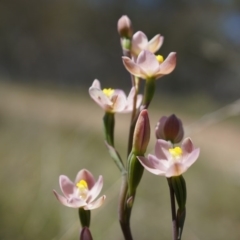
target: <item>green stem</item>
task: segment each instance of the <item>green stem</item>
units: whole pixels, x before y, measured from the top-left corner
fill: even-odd
[[[114,147],[114,134],[115,120],[114,113],[106,112],[103,118],[104,126],[105,138],[108,144]]]
[[[130,223],[130,213],[128,212],[128,208],[126,203],[127,201],[127,196],[128,186],[127,175],[126,173],[122,175],[122,183],[120,192],[119,205],[118,213],[119,215],[119,220],[124,237],[125,240],[133,240],[131,232]]]
[[[168,183],[170,192],[171,211],[172,213],[172,238],[173,240],[177,240],[178,238],[177,220],[176,212],[175,199],[174,194],[174,190],[172,186],[171,179],[172,178],[167,178]]]
[[[89,229],[91,217],[91,213],[90,210],[84,210],[83,208],[79,208],[79,212],[78,210],[80,222],[82,227],[88,227]]]
[[[144,96],[142,105],[140,110],[147,109],[149,106],[151,102],[155,92],[155,88],[156,84],[155,85],[156,80],[153,78],[148,78],[150,79],[146,79],[146,83],[144,91]]]

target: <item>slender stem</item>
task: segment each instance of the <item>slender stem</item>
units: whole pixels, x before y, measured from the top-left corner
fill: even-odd
[[[127,198],[128,184],[127,179],[127,175],[126,173],[122,175],[122,183],[120,192],[119,205],[118,213],[119,215],[119,220],[121,227],[125,240],[133,240],[131,232],[130,223],[130,217],[127,206],[126,205]]]
[[[177,222],[176,210],[175,201],[174,192],[171,182],[171,178],[167,178],[168,183],[170,192],[171,209],[172,215],[172,238],[173,240],[177,240],[178,236],[177,226]]]
[[[78,210],[80,222],[82,227],[88,227],[89,229],[91,217],[91,211],[89,210],[84,210],[83,208],[79,208]]]

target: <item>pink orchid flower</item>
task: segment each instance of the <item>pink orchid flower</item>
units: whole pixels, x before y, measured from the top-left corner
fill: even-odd
[[[62,190],[63,196],[58,194],[54,189],[53,191],[59,202],[68,207],[77,208],[83,208],[86,210],[91,210],[100,207],[103,203],[106,197],[105,195],[102,196],[95,201],[101,190],[103,186],[103,179],[101,175],[96,182],[90,171],[83,169],[78,172],[74,184],[66,175],[61,175],[59,178],[59,182],[61,190]]]
[[[133,87],[130,92],[127,98],[126,95],[122,90],[118,89],[103,89],[102,91],[100,83],[96,78],[93,83],[89,90],[90,97],[102,108],[107,112],[117,113],[128,113],[132,111],[133,109],[133,101],[135,93],[135,88]],[[138,94],[137,99],[136,107],[137,109],[140,105],[142,101],[142,95]]]
[[[154,53],[159,50],[163,43],[164,37],[159,34],[155,35],[149,42],[147,37],[143,32],[139,31],[135,33],[132,38],[131,52],[134,57],[137,57],[140,53],[143,50],[147,50],[153,53]]]
[[[174,69],[176,65],[176,53],[172,51],[164,61],[160,60],[157,59],[159,58],[149,51],[145,50],[143,50],[139,55],[135,62],[134,60],[127,57],[122,57],[125,68],[133,75],[139,77],[143,79],[157,79],[167,74],[171,73]]]
[[[196,161],[199,156],[200,150],[199,148],[194,148],[193,144],[190,138],[186,138],[183,142],[181,147],[175,147],[173,148],[171,143],[161,139],[157,140],[155,147],[155,155],[148,154],[148,158],[142,157],[138,157],[138,159],[145,169],[152,173],[156,175],[161,175],[170,178],[168,177],[178,176],[182,174]]]

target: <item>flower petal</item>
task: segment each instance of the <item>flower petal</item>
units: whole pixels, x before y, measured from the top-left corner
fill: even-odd
[[[182,149],[184,153],[191,153],[194,149],[193,143],[192,142],[190,138],[185,138],[182,143]]]
[[[148,77],[154,77],[157,72],[159,71],[159,67],[160,67],[159,63],[156,58],[155,54],[154,54],[149,51],[143,50],[139,55],[137,59],[137,63],[142,70],[145,74],[145,78]]]
[[[97,197],[101,191],[103,186],[103,177],[101,176],[100,175],[96,183],[95,184],[88,193],[88,196],[86,201],[88,202],[92,202]]]
[[[150,52],[154,53],[159,50],[159,49],[162,45],[163,43],[164,37],[159,34],[158,34],[152,38],[148,43],[148,48],[147,48]]]
[[[184,166],[185,165],[179,162],[176,162],[172,164],[168,169],[165,175],[167,177],[178,176],[185,172],[188,169]]]
[[[74,190],[75,186],[71,180],[66,176],[65,175],[61,175],[59,178],[59,184],[62,192],[66,198],[68,198],[73,195],[75,191]]]
[[[164,159],[159,159],[155,156],[150,154],[149,153],[148,158],[151,163],[153,167],[154,168],[159,170],[164,173],[166,172],[169,166],[169,161],[168,161]]]
[[[158,139],[156,142],[155,147],[155,154],[158,159],[165,159],[167,160],[171,158],[171,154],[169,153],[169,149],[172,147],[170,143],[162,139]]]
[[[91,203],[86,205],[84,208],[86,210],[90,210],[100,207],[103,203],[106,198],[106,197],[104,194],[102,197],[98,198],[95,202],[91,202]]]
[[[137,156],[139,157],[137,157],[139,161],[145,169],[152,173],[156,175],[163,175],[165,174],[161,171],[157,169],[155,169],[151,161],[149,161],[149,159],[145,157]]]
[[[124,110],[127,103],[126,95],[125,94],[122,90],[116,89],[111,97],[111,100],[113,104],[112,107],[111,111],[114,112],[122,112]]]
[[[198,148],[196,149],[195,149],[190,153],[188,157],[183,159],[183,164],[187,167],[185,168],[189,168],[198,158],[200,153],[200,149]]]
[[[92,173],[85,169],[83,169],[79,171],[76,177],[75,181],[75,185],[81,180],[85,180],[87,182],[89,190],[91,190],[95,184],[95,180],[92,174]]]
[[[82,207],[86,205],[86,202],[85,202],[78,198],[74,198],[68,199],[60,195],[54,190],[53,191],[53,192],[56,197],[60,203],[68,207],[77,208]]]
[[[132,111],[133,109],[133,103],[135,92],[135,87],[132,87],[130,92],[127,98],[127,103],[124,110],[123,109],[122,113],[127,113]],[[142,97],[144,97],[140,94],[137,95],[136,108],[138,109],[142,101]]]
[[[139,53],[143,50],[147,48],[148,42],[147,36],[143,33],[143,32],[139,31],[135,33],[132,38],[132,43],[131,50],[132,54],[136,56],[140,54]]]
[[[141,78],[145,78],[145,75],[143,74],[141,69],[134,61],[127,57],[122,57],[123,63],[126,69],[133,75]]]
[[[171,52],[168,56],[163,63],[160,64],[159,70],[156,75],[157,79],[158,78],[162,76],[170,73],[175,69],[176,65],[176,54],[175,52]]]
[[[101,89],[101,85],[99,80],[97,79],[96,78],[93,82],[91,87]]]
[[[93,87],[90,87],[89,90],[90,97],[102,108],[106,110],[107,109],[112,106],[113,103],[111,101],[103,92],[101,89]]]
[[[66,206],[70,207],[70,204],[68,203],[66,198],[59,194],[54,190],[53,191],[54,195],[55,195],[59,202]]]

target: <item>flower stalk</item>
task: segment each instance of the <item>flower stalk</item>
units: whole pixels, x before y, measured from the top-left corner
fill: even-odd
[[[88,227],[89,229],[90,225],[91,215],[91,211],[89,210],[84,210],[83,208],[79,208],[79,210],[78,210],[80,222],[82,227]]]
[[[104,131],[105,135],[106,142],[111,146],[114,147],[114,132],[115,122],[115,118],[114,113],[109,112],[105,112],[105,114],[103,118]]]
[[[178,229],[177,222],[176,209],[175,202],[174,191],[172,186],[171,179],[169,178],[167,178],[169,188],[170,196],[171,209],[172,219],[172,239],[174,240],[178,240]]]

